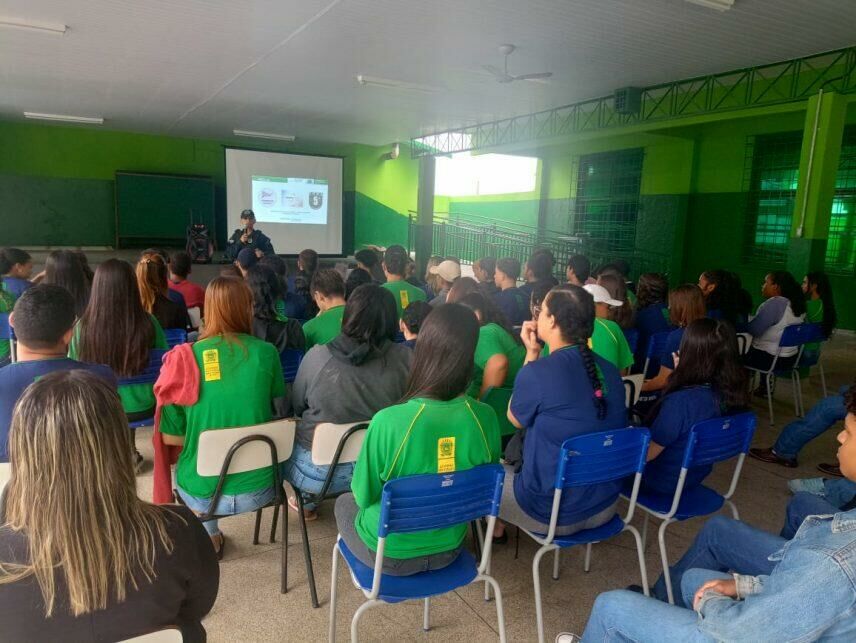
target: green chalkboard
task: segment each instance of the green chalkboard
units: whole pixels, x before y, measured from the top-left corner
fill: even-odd
[[[122,248],[150,245],[184,245],[187,227],[191,222],[207,224],[214,237],[214,183],[212,177],[125,172],[116,172],[116,213],[117,247]]]

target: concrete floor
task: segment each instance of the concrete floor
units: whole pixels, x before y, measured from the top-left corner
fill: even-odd
[[[309,536],[321,608],[311,609],[306,572],[296,520],[290,521],[288,594],[279,593],[279,544],[251,545],[253,520],[251,515],[237,516],[220,522],[229,543],[222,565],[218,601],[205,623],[211,641],[319,641],[326,640],[332,547],[337,534],[330,501],[321,507],[319,520],[309,524]],[[591,573],[582,572],[583,549],[563,552],[559,581],[550,579],[550,560],[541,565],[546,638],[551,641],[559,631],[582,631],[595,598],[601,592],[639,582],[639,574],[632,536],[623,534],[612,541],[595,546]],[[481,584],[432,600],[432,628],[427,634],[421,631],[421,603],[386,605],[370,610],[361,620],[360,637],[367,641],[497,641],[495,603],[484,603]],[[834,460],[836,431],[829,431],[806,447],[795,470],[747,459],[735,500],[744,521],[775,533],[780,529],[789,495],[785,482],[792,477],[817,477],[816,463]],[[507,545],[494,547],[493,574],[502,588],[508,641],[536,641],[531,565],[535,545],[525,537],[521,539],[519,559],[515,559],[513,536]],[[840,332],[823,351],[830,391],[850,382],[856,374],[856,335]],[[793,419],[790,384],[780,381],[775,402],[776,426],[769,426],[765,400],[753,401],[759,420],[754,445],[770,446],[783,425]],[[348,640],[349,620],[363,597],[340,570],[338,639]],[[667,539],[671,560],[677,560],[704,522],[700,519],[670,526]],[[151,498],[151,432],[147,429],[137,432],[137,446],[148,462],[138,479],[141,498]],[[657,579],[661,568],[654,537],[649,539],[646,559],[650,581]],[[714,487],[725,490],[732,471],[731,463],[717,468],[709,480]],[[815,373],[803,387],[808,409],[821,394],[819,378]],[[269,527],[270,514],[268,510],[261,534]]]

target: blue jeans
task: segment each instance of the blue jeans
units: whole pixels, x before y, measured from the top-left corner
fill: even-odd
[[[682,558],[669,569],[673,587],[681,587],[684,574],[691,569],[697,568],[721,572],[735,571],[742,574],[755,575],[769,575],[776,564],[768,560],[769,556],[779,550],[787,542],[784,538],[770,534],[739,521],[718,515],[710,518],[706,523]],[[652,595],[663,601],[668,601],[664,578],[662,575],[652,589]],[[692,608],[691,604],[682,606]],[[676,601],[682,600],[676,596]]]
[[[849,387],[842,387],[839,395],[827,397],[821,400],[810,409],[803,418],[799,418],[785,426],[773,447],[773,451],[782,458],[795,459],[802,448],[813,439],[819,436],[839,421],[844,419],[846,415],[843,393]]]
[[[215,513],[219,515],[232,515],[253,512],[274,500],[275,494],[274,489],[269,487],[263,490],[234,495],[222,495],[215,509]],[[185,492],[179,486],[178,491],[179,495],[187,507],[198,513],[205,513],[209,509],[211,498],[202,498],[193,496]],[[203,525],[210,536],[215,536],[221,534],[217,520],[210,520],[203,523]]]
[[[295,489],[300,490],[304,499],[320,492],[329,471],[329,466],[318,466],[312,463],[311,451],[299,444],[295,444],[292,455],[282,466],[282,475],[284,479],[290,482]],[[353,475],[354,463],[346,463],[337,466],[327,492],[332,495],[341,493],[349,490]],[[304,505],[306,509],[314,510],[317,506],[313,503]]]
[[[807,492],[797,492],[788,504],[786,512],[786,519],[780,535],[787,540],[792,539],[808,515],[827,515],[836,513],[841,509],[831,503],[827,498]]]

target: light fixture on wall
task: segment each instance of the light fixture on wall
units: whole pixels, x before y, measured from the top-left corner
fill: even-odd
[[[385,154],[381,157],[383,161],[390,160],[394,160],[398,158],[400,153],[400,146],[398,142],[397,142],[392,145],[390,152]]]
[[[292,142],[297,138],[292,135],[264,132],[233,129],[233,134],[236,136],[275,140],[288,142]]]
[[[722,12],[726,11],[733,7],[735,0],[684,0],[687,2]]]
[[[51,121],[85,124],[103,125],[104,121],[104,117],[89,117],[31,112],[25,112],[22,113],[27,119]]]
[[[436,93],[444,91],[442,87],[413,83],[392,79],[370,76],[369,75],[357,74],[355,78],[360,86],[369,86],[390,89],[400,89],[425,93]]]
[[[27,21],[20,19],[0,17],[0,28],[5,28],[36,31],[46,34],[59,35],[64,35],[68,29],[67,25],[56,23],[47,23]]]

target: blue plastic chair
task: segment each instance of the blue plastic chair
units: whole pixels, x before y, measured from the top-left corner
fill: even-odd
[[[820,324],[795,324],[785,327],[780,340],[778,350],[768,370],[746,366],[747,369],[756,373],[766,381],[766,387],[770,425],[774,425],[774,419],[772,399],[773,391],[773,381],[776,376],[789,376],[792,383],[795,415],[799,416],[803,414],[802,394],[800,380],[798,371],[805,344],[821,342],[827,339],[823,334]],[[789,369],[776,369],[783,348],[794,348],[798,348],[796,359],[793,366]]]
[[[0,313],[0,341],[9,341],[10,345],[10,356],[11,362],[16,362],[16,345],[14,331],[9,322],[9,313]]]
[[[665,531],[668,525],[675,522],[712,514],[720,510],[724,504],[728,504],[735,519],[739,519],[737,508],[731,500],[737,485],[745,457],[753,438],[757,420],[753,413],[744,413],[736,415],[712,419],[694,424],[687,442],[677,486],[673,495],[666,495],[643,491],[639,492],[636,498],[637,505],[646,513],[643,528],[643,544],[646,539],[649,516],[662,520],[658,535],[663,571],[669,602],[674,605],[674,600],[665,541]],[[684,493],[684,486],[688,470],[694,467],[711,465],[728,460],[738,456],[728,493],[723,495],[702,484]]]
[[[126,378],[118,379],[118,386],[134,385],[139,384],[149,384],[154,385],[160,374],[162,365],[163,357],[167,351],[160,349],[152,349],[149,355],[149,363],[142,373]],[[155,417],[151,417],[129,422],[129,427],[133,429],[152,425]]]
[[[480,563],[464,548],[454,562],[444,568],[406,576],[392,576],[382,574],[386,537],[391,533],[409,533],[448,527],[488,517],[486,533],[492,534],[500,504],[504,475],[503,466],[492,464],[454,473],[409,476],[388,481],[383,487],[376,556],[373,569],[358,560],[339,535],[333,549],[329,630],[329,642],[335,642],[338,553],[342,557],[350,570],[353,579],[367,599],[355,612],[351,622],[351,642],[356,643],[359,619],[368,608],[384,603],[396,603],[408,600],[424,600],[423,629],[429,630],[429,599],[475,582],[486,581],[495,591],[500,642],[505,643],[506,637],[501,593],[498,583],[489,574],[492,538],[485,538]]]
[[[287,384],[293,383],[295,379],[301,362],[304,356],[304,352],[297,349],[286,349],[280,353],[280,359],[283,372],[284,380]]]
[[[187,332],[183,329],[164,329],[164,333],[167,344],[170,349],[177,345],[187,343]]]
[[[646,350],[643,373],[647,379],[656,375],[656,373],[650,374],[648,372],[649,365],[653,359],[659,360],[665,353],[668,337],[672,331],[664,331],[659,333],[655,333],[649,337],[648,344]]]
[[[631,353],[635,354],[637,349],[638,344],[639,334],[638,329],[633,328],[623,330],[625,337],[630,348]]]
[[[649,430],[644,427],[628,427],[616,430],[586,434],[566,439],[562,445],[556,475],[552,509],[548,532],[544,534],[522,530],[541,545],[533,558],[532,569],[539,643],[544,641],[543,613],[539,569],[541,558],[550,551],[554,551],[553,578],[557,581],[559,574],[559,553],[561,549],[579,545],[587,545],[584,571],[589,572],[592,544],[606,540],[625,531],[631,532],[636,540],[643,590],[646,596],[649,591],[642,539],[636,528],[629,524],[635,511],[636,499],[646,458],[650,436]],[[556,536],[555,532],[563,493],[565,489],[622,480],[634,475],[633,488],[627,512],[623,519],[617,514],[609,521],[599,527],[583,530],[567,536]]]

